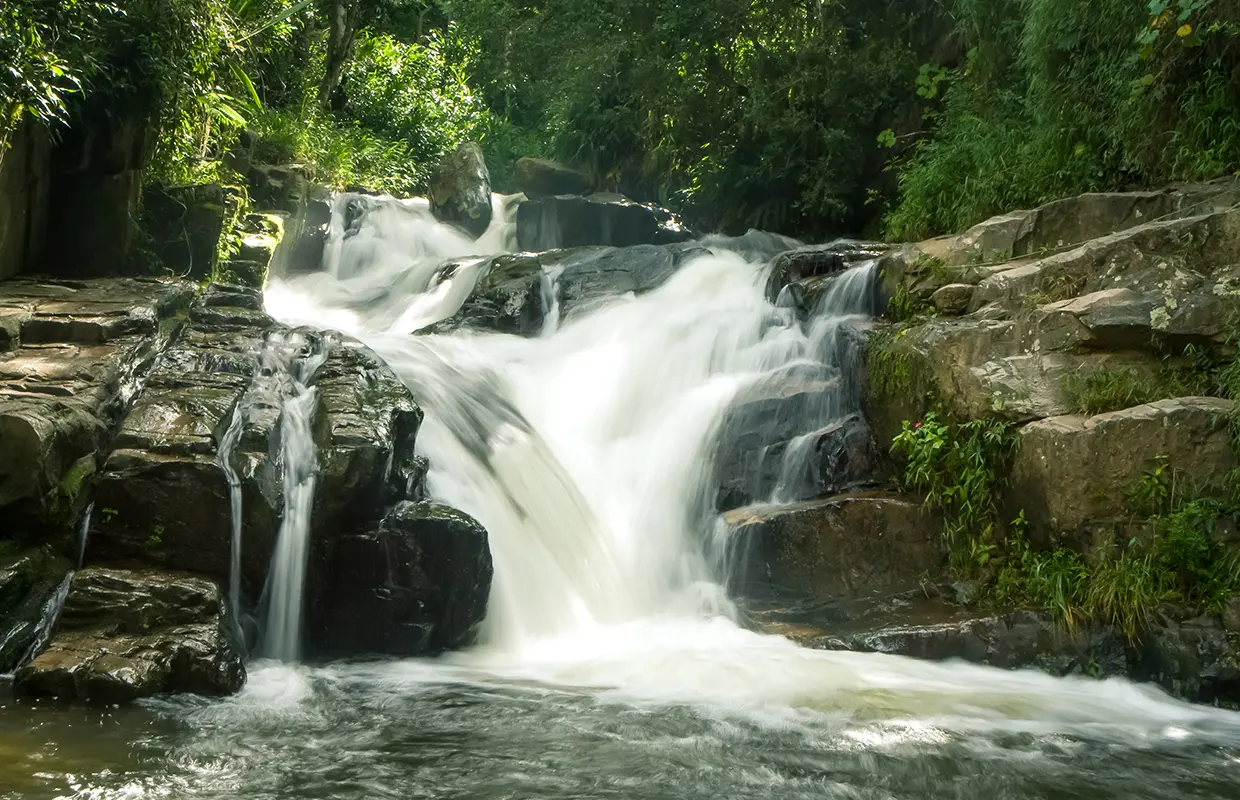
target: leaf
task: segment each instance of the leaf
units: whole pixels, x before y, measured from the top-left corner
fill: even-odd
[[[1194,29],[1191,24],[1186,23],[1177,29],[1176,33],[1179,38],[1183,39],[1189,36],[1193,33]]]

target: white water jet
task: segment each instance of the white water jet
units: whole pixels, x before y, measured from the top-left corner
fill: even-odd
[[[780,726],[797,724],[806,714],[951,721],[947,726],[1064,730],[1113,725],[1120,736],[1221,719],[1220,712],[1175,702],[1156,690],[1121,681],[1093,682],[965,665],[939,665],[886,655],[812,651],[740,628],[703,545],[714,525],[711,449],[721,418],[737,394],[764,381],[784,381],[802,367],[829,372],[843,318],[859,314],[869,277],[862,269],[838,279],[816,320],[809,327],[765,299],[762,266],[720,250],[684,265],[661,287],[640,297],[622,296],[545,329],[538,339],[475,333],[412,337],[397,322],[433,281],[405,293],[391,290],[394,258],[352,258],[347,242],[341,245],[339,277],[310,276],[277,283],[267,293],[268,310],[287,321],[325,320],[364,339],[403,377],[427,412],[418,448],[430,460],[429,493],[475,516],[488,530],[496,571],[481,646],[449,657],[451,675],[489,676],[604,689],[609,697],[633,703],[691,704],[707,713],[739,714]],[[455,232],[420,221],[428,234],[398,274],[434,276],[434,258],[457,258],[487,247],[451,244]],[[441,319],[453,311],[446,291],[436,301]]]
[[[264,593],[266,608],[260,651],[264,656],[282,661],[295,661],[300,658],[305,584],[314,494],[318,468],[312,429],[318,402],[318,390],[311,384],[314,374],[327,357],[327,348],[298,333],[278,333],[269,337],[261,369],[285,378],[280,426],[281,448],[280,455],[283,471],[283,515]]]
[[[229,424],[217,447],[217,462],[224,473],[229,487],[230,507],[230,570],[229,589],[230,611],[240,623],[241,611],[241,573],[243,538],[243,501],[241,480],[232,459],[243,429],[246,394],[237,399]]]
[[[84,559],[89,533],[89,529],[92,518],[95,503],[92,500],[86,507],[79,529],[78,544],[78,555],[76,566],[79,570],[84,564]]]

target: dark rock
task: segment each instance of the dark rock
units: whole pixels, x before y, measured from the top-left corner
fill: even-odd
[[[123,703],[157,694],[185,692],[208,695],[230,694],[239,690],[246,680],[241,651],[217,584],[191,575],[149,570],[138,571],[89,568],[76,572],[49,648],[16,673],[14,687],[19,694],[103,704]]]
[[[778,255],[773,262],[767,284],[767,297],[772,302],[776,301],[785,287],[808,278],[821,278],[837,274],[863,262],[877,258],[888,248],[884,245],[846,240],[841,240],[827,245],[798,248]]]
[[[560,195],[585,195],[592,189],[593,182],[588,174],[556,162],[537,158],[523,157],[517,161],[515,169],[515,179],[518,190],[531,199],[537,199]]]
[[[285,232],[280,245],[274,253],[270,264],[269,273],[274,276],[281,277],[319,271],[323,266],[324,251],[332,218],[331,204],[327,200],[312,198],[305,203],[299,211],[286,219]]]
[[[822,599],[839,599],[891,593],[914,588],[941,575],[946,563],[940,521],[924,510],[921,503],[898,494],[876,493],[851,495],[788,506],[742,508],[724,515],[735,553],[731,586],[741,597],[808,597]]]
[[[492,214],[490,178],[481,149],[476,143],[465,142],[453,153],[446,156],[430,179],[428,190],[431,212],[440,221],[454,225],[477,239],[490,225]]]
[[[538,252],[562,248],[597,246],[627,247],[638,245],[670,244],[692,240],[693,235],[671,211],[651,205],[640,204],[619,195],[595,194],[587,197],[563,196],[527,201],[519,206],[517,214],[517,236],[519,249]]]
[[[40,625],[47,612],[47,608],[67,575],[70,567],[69,562],[46,546],[26,550],[14,556],[0,557],[0,673],[12,672],[27,654],[39,633]]]
[[[151,187],[144,190],[142,227],[159,262],[177,275],[198,280],[209,278],[215,273],[221,252],[221,239],[235,224],[242,199],[237,189],[214,184],[166,187]]]
[[[254,208],[265,211],[279,211],[297,215],[315,198],[315,189],[312,183],[311,168],[301,164],[273,165],[253,164],[246,174],[251,202]]]
[[[32,118],[19,123],[8,135],[7,148],[0,158],[0,280],[27,271],[39,263],[46,234],[50,181],[50,137],[44,127]],[[0,351],[6,349],[0,341]]]
[[[544,261],[553,261],[552,255],[515,254],[495,257],[484,268],[470,296],[455,314],[427,329],[427,333],[443,333],[462,328],[470,328],[534,337],[542,330],[546,309]],[[460,263],[451,263],[440,269],[459,269]]]
[[[493,571],[486,531],[470,517],[449,507],[428,503],[397,504],[374,533],[343,536],[332,543],[328,581],[310,624],[311,648],[326,653],[414,655],[433,653],[467,644],[485,613]]]
[[[111,429],[125,409],[130,395],[163,346],[180,325],[181,313],[192,296],[192,284],[126,278],[69,282],[10,281],[0,285],[0,326],[11,333],[7,343],[11,349],[0,362],[0,511],[14,532],[27,525],[44,533],[63,532],[79,517],[87,496],[82,488],[96,470],[96,455],[106,447]]]

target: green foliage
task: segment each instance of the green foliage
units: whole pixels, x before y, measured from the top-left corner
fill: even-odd
[[[1009,425],[997,420],[976,420],[959,424],[943,421],[935,411],[919,422],[905,421],[901,432],[893,440],[892,451],[904,457],[905,461],[900,483],[903,489],[924,493],[926,506],[941,512],[945,518],[944,533],[953,566],[959,569],[986,565],[997,542],[998,524],[997,492],[1006,476],[1008,466],[1017,446],[1017,439]]]
[[[1097,620],[1118,625],[1131,640],[1139,637],[1153,610],[1162,603],[1182,603],[1209,613],[1218,613],[1228,598],[1240,591],[1240,558],[1215,537],[1216,526],[1225,519],[1235,523],[1236,509],[1210,497],[1191,497],[1181,491],[1168,460],[1160,457],[1129,492],[1133,510],[1148,535],[1132,537],[1125,545],[1105,547],[1088,561],[1077,552],[1060,547],[1041,553],[1031,548],[1022,528],[1014,523],[1006,543],[1007,554],[994,582],[994,600],[1004,604],[1035,604],[1046,608],[1071,629],[1084,620]]]
[[[921,87],[949,85],[934,116],[938,126],[934,136],[923,140],[897,165],[902,199],[886,221],[887,235],[899,239],[913,239],[965,228],[994,214],[1081,192],[1217,177],[1240,169],[1240,84],[1235,79],[1240,60],[1240,5],[1206,0],[1151,0],[1146,7],[1130,0],[994,2],[954,0],[958,29],[972,49],[964,66],[951,79],[934,80],[938,73],[924,73]]]

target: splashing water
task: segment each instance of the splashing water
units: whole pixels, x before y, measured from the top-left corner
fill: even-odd
[[[642,296],[620,295],[584,314],[547,317],[542,336],[532,339],[464,332],[447,336],[409,336],[414,326],[450,315],[467,292],[442,290],[444,282],[477,280],[477,273],[434,281],[440,262],[496,246],[498,235],[472,246],[417,208],[402,207],[398,235],[378,216],[362,218],[352,239],[340,233],[331,272],[276,280],[267,291],[268,310],[288,322],[319,321],[361,337],[399,373],[427,412],[418,450],[430,459],[429,493],[474,515],[489,531],[496,573],[480,647],[445,659],[458,674],[600,689],[609,698],[642,705],[691,704],[708,714],[744,714],[767,725],[788,726],[808,713],[900,720],[924,718],[953,729],[1073,730],[1106,728],[1121,738],[1138,728],[1154,736],[1167,725],[1234,724],[1220,712],[1174,702],[1158,691],[1121,681],[1089,682],[963,665],[937,665],[884,655],[810,651],[739,627],[706,544],[715,520],[712,447],[726,410],[742,392],[809,371],[824,374],[840,369],[841,326],[869,310],[864,297],[874,266],[865,264],[835,281],[809,326],[765,299],[762,265],[720,247],[683,265],[664,285]],[[774,498],[792,492],[806,456],[803,440],[786,452]],[[845,386],[805,421],[810,428],[849,412],[855,392]],[[546,276],[548,306],[554,297],[555,276]]]

